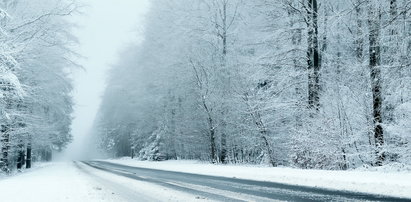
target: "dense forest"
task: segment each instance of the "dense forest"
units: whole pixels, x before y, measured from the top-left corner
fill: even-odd
[[[121,54],[121,58],[110,72],[103,102],[94,125],[95,133],[103,150],[116,157],[132,155],[145,160],[186,159],[197,159],[220,163],[246,163],[324,169],[350,169],[365,165],[378,166],[394,163],[407,166],[411,160],[411,2],[407,0],[246,0],[152,0],[150,12],[146,18],[145,39],[141,44],[131,45]]]
[[[72,50],[72,45],[76,40],[71,34],[71,24],[67,20],[66,16],[70,16],[76,9],[75,4],[68,0],[0,0],[0,110],[1,114],[0,145],[1,152],[0,157],[0,173],[7,172],[14,168],[30,167],[32,161],[51,160],[52,150],[62,150],[72,139],[70,131],[71,117],[73,103],[71,97],[72,86],[70,76],[71,68],[78,66],[69,59],[76,55]]]

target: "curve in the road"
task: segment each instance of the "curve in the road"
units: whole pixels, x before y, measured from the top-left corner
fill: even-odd
[[[222,177],[193,174],[178,172],[135,167],[100,161],[82,162],[94,168],[133,179],[152,183],[188,193],[199,195],[211,199],[223,201],[243,201],[240,196],[245,195],[249,197],[257,197],[260,199],[288,201],[378,201],[406,201],[410,202],[411,200],[407,199],[384,196],[344,191],[329,190],[325,189],[309,187],[283,184],[279,183],[259,181]],[[220,190],[235,194],[240,197],[228,197],[223,194],[208,191],[211,190]],[[194,187],[207,187],[207,189],[196,189],[183,186],[188,184]],[[251,199],[246,197],[245,201]]]

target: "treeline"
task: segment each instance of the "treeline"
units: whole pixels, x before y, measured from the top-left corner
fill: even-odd
[[[1,113],[0,130],[0,172],[7,172],[16,167],[20,169],[24,167],[31,168],[31,161],[50,160],[53,150],[61,150],[71,139],[70,129],[72,108],[72,100],[71,95],[72,85],[69,77],[70,69],[74,64],[70,59],[73,53],[71,49],[74,39],[70,32],[71,26],[67,19],[75,10],[75,4],[68,0],[0,0],[0,109]]]
[[[305,168],[334,169],[347,169],[365,165],[378,166],[390,163],[409,165],[411,158],[411,56],[411,3],[407,0],[252,0],[154,0],[146,20],[145,39],[141,44],[131,46],[124,51],[120,61],[112,68],[101,108],[95,123],[95,130],[102,149],[115,156],[128,156],[133,153],[142,159],[154,160],[175,159],[199,159],[219,163],[264,163]]]

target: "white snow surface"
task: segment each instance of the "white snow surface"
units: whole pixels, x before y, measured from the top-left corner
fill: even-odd
[[[236,178],[283,183],[288,184],[339,190],[359,192],[374,194],[407,198],[411,198],[411,171],[397,171],[394,169],[377,169],[371,170],[361,169],[345,171],[313,170],[306,170],[282,167],[270,167],[250,165],[216,165],[198,161],[174,160],[158,162],[140,161],[128,158],[106,160],[104,161],[132,166],[156,169],[181,172]]]
[[[101,201],[104,199],[108,199],[105,201],[125,201],[105,189],[99,190],[100,189],[98,184],[90,182],[84,174],[71,163],[55,163],[30,171],[3,179],[0,179],[0,200],[7,202],[19,202],[28,201],[32,202],[65,201]]]
[[[80,202],[84,201],[91,202],[99,201],[112,202],[137,201],[190,201],[194,200],[196,196],[183,193],[155,185],[130,179],[98,170],[87,166],[81,163],[67,162],[62,162],[58,163],[49,163],[35,169],[26,171],[15,176],[0,178],[0,202],[59,202],[63,201],[76,202]]]

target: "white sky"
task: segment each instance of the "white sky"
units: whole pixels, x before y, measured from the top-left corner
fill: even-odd
[[[81,27],[75,33],[79,39],[79,53],[87,58],[79,62],[84,66],[85,71],[79,71],[74,74],[74,93],[75,109],[72,130],[74,140],[63,154],[64,158],[75,159],[82,158],[82,154],[87,145],[84,144],[87,136],[90,132],[94,119],[99,107],[105,86],[106,76],[111,64],[116,62],[123,47],[130,43],[135,43],[139,41],[143,38],[144,16],[148,9],[148,4],[149,0],[83,0],[82,3],[88,5],[85,9],[84,15],[75,18]]]

